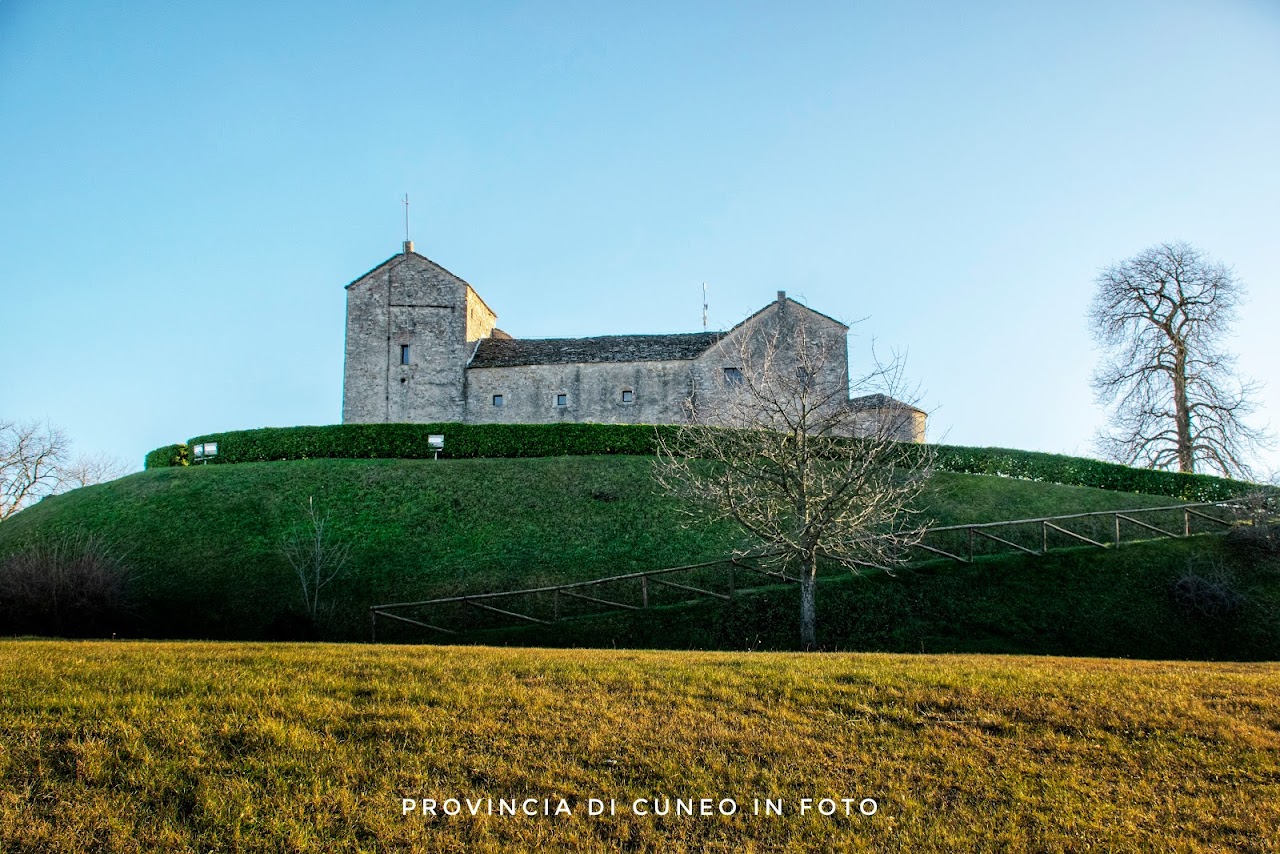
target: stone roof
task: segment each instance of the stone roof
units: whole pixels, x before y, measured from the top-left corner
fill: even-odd
[[[414,259],[425,262],[447,275],[475,290],[472,286],[463,279],[429,258],[411,250],[395,254],[360,276],[345,286],[347,290],[388,265],[398,262],[402,262],[408,259]],[[479,293],[475,294],[479,299]]]
[[[898,409],[906,409],[918,412],[924,412],[913,405],[895,399],[881,393],[876,393],[855,398],[850,400],[850,406],[857,410]]]
[[[540,339],[485,338],[480,341],[468,367],[479,368],[522,366],[526,365],[693,360],[725,336],[722,331],[697,333],[654,335],[621,335],[584,338]]]

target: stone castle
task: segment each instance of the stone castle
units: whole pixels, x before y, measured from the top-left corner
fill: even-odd
[[[848,387],[847,326],[778,293],[776,300],[727,332],[644,335],[616,335],[570,339],[516,339],[496,327],[497,316],[470,284],[420,254],[406,240],[403,251],[347,285],[343,423],[396,422],[541,423],[572,422],[663,424],[687,423],[693,394],[713,394],[741,374],[741,336],[787,318],[798,318],[839,355],[824,366],[829,381]],[[892,434],[904,441],[924,441],[926,413],[880,394],[846,400],[864,421],[892,418]]]

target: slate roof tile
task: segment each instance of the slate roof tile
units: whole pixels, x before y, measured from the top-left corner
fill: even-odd
[[[659,335],[620,335],[583,338],[535,339],[488,338],[481,340],[468,368],[508,367],[529,365],[693,360],[724,336],[723,331]]]

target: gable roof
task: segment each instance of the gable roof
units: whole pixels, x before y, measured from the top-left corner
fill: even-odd
[[[797,307],[826,320],[846,330],[851,329],[848,325],[826,314],[817,311],[789,297],[783,297],[786,304]],[[769,310],[778,307],[779,301],[772,301],[733,327],[734,330],[751,322]]]
[[[551,364],[667,361],[695,359],[723,337],[723,332],[693,333],[657,335],[620,335],[583,338],[538,339],[487,338],[480,340],[468,367],[480,368]]]
[[[776,310],[781,306],[793,306],[832,324],[847,333],[850,327],[830,316],[817,311],[784,295],[781,291],[779,299],[767,304],[737,324],[727,332],[722,335],[720,340],[724,340],[738,331],[747,327],[755,322],[769,311]]]
[[[410,259],[415,259],[426,263],[471,288],[468,282],[425,256],[414,251],[397,253],[355,279],[344,287],[348,289],[382,269],[395,262]]]
[[[751,323],[766,312],[779,306],[779,302],[773,301],[727,331],[649,335],[618,335],[583,338],[525,339],[490,337],[479,341],[468,367],[481,368],[555,364],[573,364],[691,360],[698,357],[738,329]],[[847,331],[848,326],[789,298],[784,298],[786,303],[822,318]]]

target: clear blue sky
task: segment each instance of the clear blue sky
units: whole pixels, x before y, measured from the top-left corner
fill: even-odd
[[[1185,239],[1235,267],[1251,294],[1232,343],[1243,372],[1267,382],[1258,419],[1280,427],[1280,2],[722,3],[116,3],[0,0],[0,337],[0,416],[48,418],[88,450],[102,450],[139,467],[147,449],[213,430],[337,422],[340,418],[345,284],[400,249],[403,193],[408,193],[416,248],[472,283],[517,338],[698,330],[703,280],[709,283],[712,326],[727,328],[783,290],[855,326],[855,374],[870,342],[909,351],[909,372],[923,385],[933,439],[1085,454],[1102,416],[1087,387],[1094,356],[1084,315],[1098,269],[1159,241]]]

